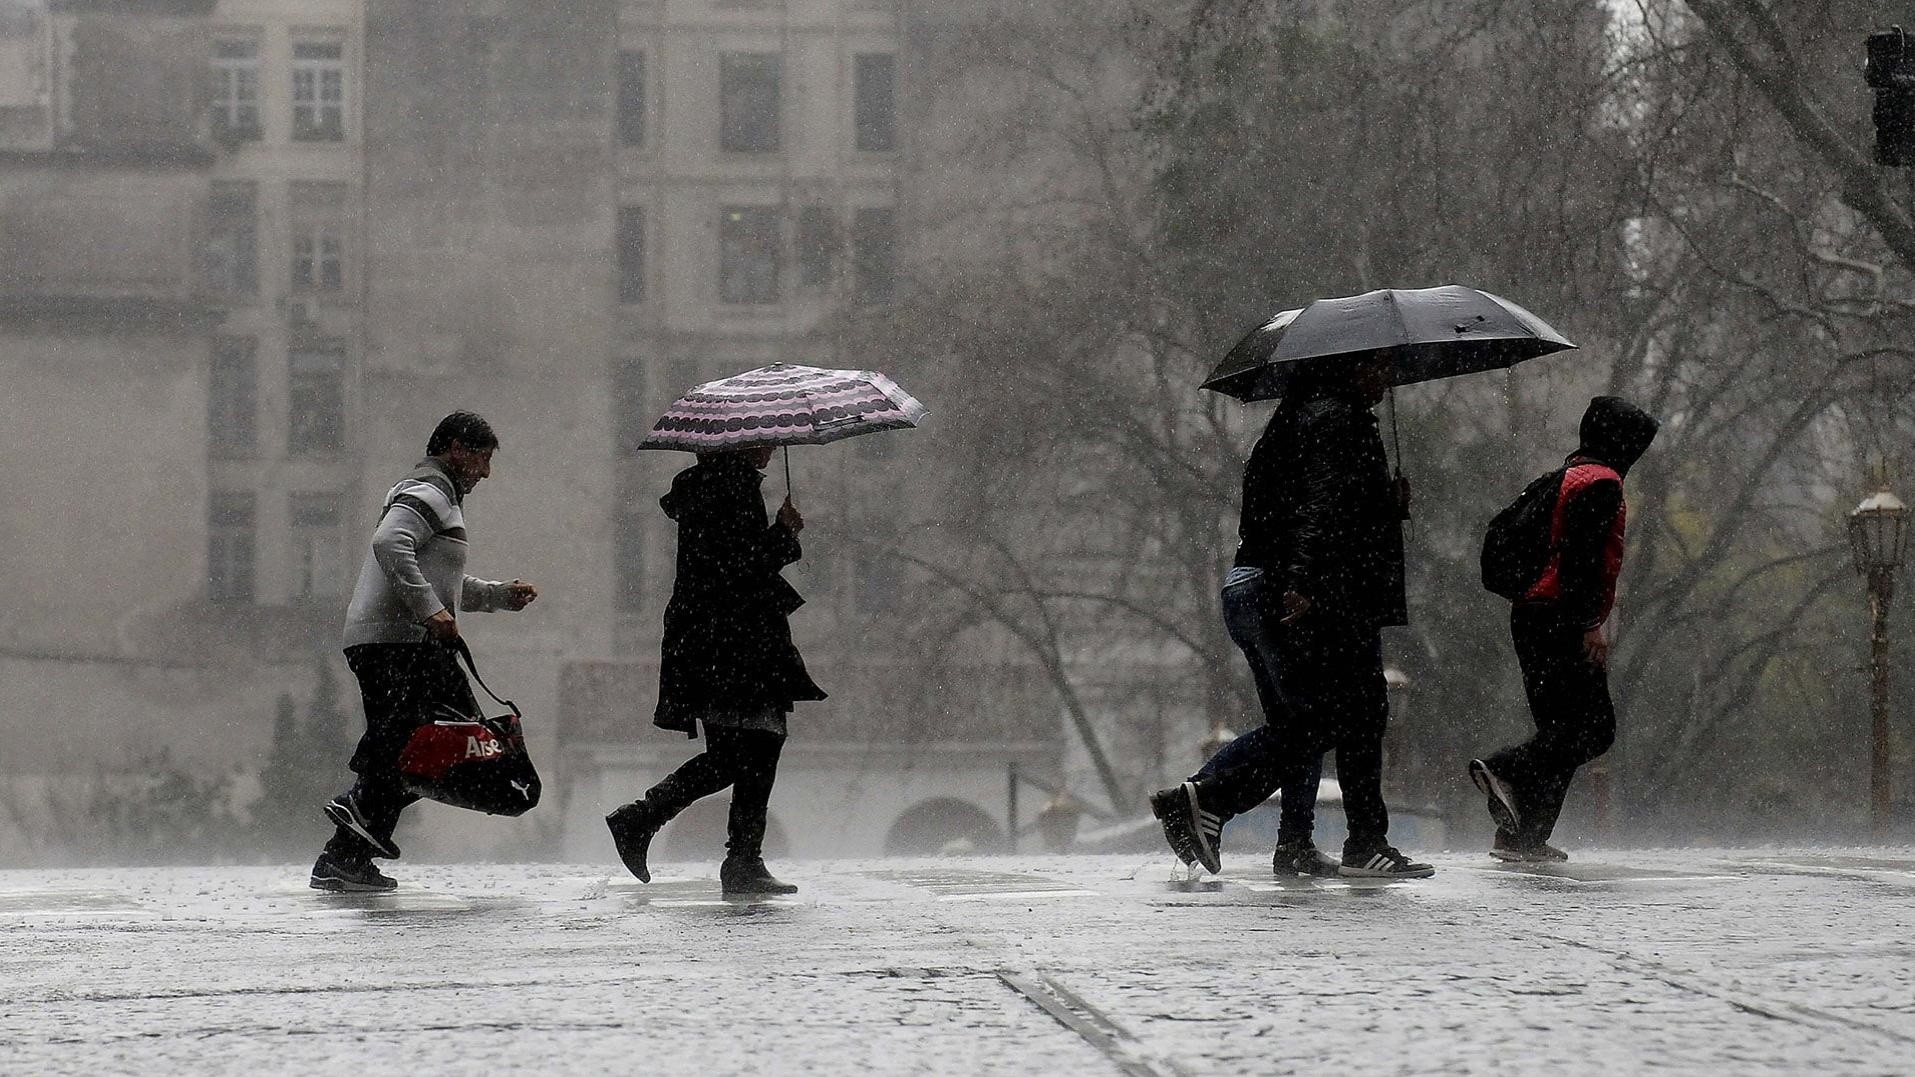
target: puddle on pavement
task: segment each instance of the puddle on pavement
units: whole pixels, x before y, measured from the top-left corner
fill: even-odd
[[[1718,881],[1732,881],[1742,877],[1735,873],[1714,873],[1634,868],[1625,866],[1587,863],[1529,864],[1496,863],[1485,865],[1469,865],[1467,869],[1493,875],[1537,878],[1557,882],[1577,884],[1628,884]]]
[[[951,868],[863,872],[866,877],[900,883],[928,891],[942,901],[981,901],[996,898],[1014,898],[1095,896],[1097,892],[1039,876],[1011,873]]]
[[[141,910],[141,904],[117,892],[73,889],[0,891],[0,917],[122,915],[131,910]]]

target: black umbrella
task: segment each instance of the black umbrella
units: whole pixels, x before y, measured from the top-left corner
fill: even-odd
[[[1242,338],[1201,386],[1247,402],[1280,397],[1291,378],[1300,370],[1384,353],[1394,360],[1394,384],[1403,385],[1512,366],[1521,361],[1577,346],[1546,322],[1508,299],[1463,286],[1451,285],[1425,289],[1383,289],[1349,297],[1316,300],[1305,307],[1280,312]]]
[[[1493,294],[1457,284],[1424,289],[1381,289],[1355,296],[1317,300],[1304,307],[1282,311],[1244,336],[1201,386],[1247,402],[1281,397],[1291,378],[1300,371],[1384,354],[1392,359],[1393,387],[1512,366],[1524,360],[1577,347],[1552,326],[1519,305]],[[1393,390],[1390,411],[1393,442],[1398,441]],[[1400,443],[1395,446],[1400,475]]]

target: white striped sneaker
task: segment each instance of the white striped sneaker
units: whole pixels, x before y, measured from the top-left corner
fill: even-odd
[[[1369,850],[1353,853],[1346,851],[1338,872],[1343,877],[1376,878],[1428,878],[1436,871],[1432,865],[1413,862],[1391,846],[1378,846]]]
[[[1223,821],[1219,816],[1203,810],[1199,802],[1198,786],[1193,782],[1185,782],[1176,787],[1158,791],[1149,798],[1153,812],[1161,822],[1167,841],[1180,858],[1187,862],[1194,860],[1213,874],[1222,870],[1218,850]]]

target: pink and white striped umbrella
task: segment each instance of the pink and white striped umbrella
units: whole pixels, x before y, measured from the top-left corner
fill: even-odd
[[[639,447],[700,453],[723,452],[759,446],[819,445],[878,431],[915,428],[927,414],[925,407],[886,376],[872,371],[838,370],[779,363],[695,387],[680,398],[662,416]]]

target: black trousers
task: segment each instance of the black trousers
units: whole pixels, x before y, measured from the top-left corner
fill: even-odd
[[[1347,821],[1346,855],[1368,851],[1387,843],[1388,815],[1381,788],[1384,737],[1388,720],[1388,701],[1383,672],[1380,633],[1377,628],[1338,621],[1314,611],[1290,625],[1277,624],[1273,603],[1260,602],[1263,640],[1251,662],[1266,711],[1266,724],[1225,746],[1195,777],[1205,807],[1227,817],[1251,809],[1282,787],[1285,802],[1280,815],[1280,838],[1286,842],[1306,839],[1314,818],[1315,782],[1324,752],[1335,750]],[[1244,639],[1233,623],[1232,635]]]
[[[1489,756],[1484,763],[1513,787],[1522,823],[1522,832],[1503,836],[1530,845],[1549,839],[1576,769],[1608,752],[1616,733],[1616,720],[1605,671],[1583,653],[1583,628],[1564,622],[1546,607],[1516,605],[1512,610],[1511,631],[1536,732],[1530,739]]]
[[[471,687],[452,650],[435,642],[354,645],[345,649],[346,659],[360,686],[367,727],[348,765],[359,776],[350,792],[372,831],[389,840],[404,809],[419,799],[402,788],[397,767],[399,758],[416,727],[432,720],[443,706],[469,716],[479,712]],[[330,856],[361,861],[375,855],[371,844],[342,826],[324,848]]]
[[[648,790],[642,802],[660,825],[699,799],[730,787],[732,791],[728,821],[727,857],[744,859],[760,857],[768,820],[768,806],[785,737],[770,731],[733,729],[705,724],[705,751],[689,760]]]

